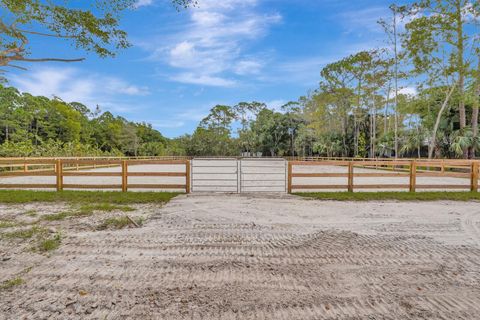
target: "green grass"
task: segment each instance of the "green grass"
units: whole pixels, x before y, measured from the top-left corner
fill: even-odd
[[[115,217],[113,218],[109,218],[103,221],[101,225],[98,226],[98,230],[113,229],[122,229],[132,224],[130,220],[126,217]],[[143,220],[144,219],[141,218],[134,220],[138,225],[142,225],[143,224]]]
[[[36,210],[29,210],[25,212],[24,213],[24,214],[30,217],[36,217],[38,215]]]
[[[6,290],[4,289],[9,289],[22,284],[26,281],[23,280],[23,278],[18,277],[13,279],[7,280],[5,281],[0,284],[0,289]]]
[[[387,200],[410,201],[438,201],[442,200],[459,201],[465,201],[480,200],[480,193],[470,192],[415,192],[417,193],[409,192],[355,192],[351,193],[347,192],[322,192],[318,193],[296,193],[296,195],[308,198],[323,200],[348,201],[364,201]]]
[[[38,245],[38,249],[43,252],[51,251],[56,249],[60,246],[61,242],[61,235],[60,233],[56,233],[54,237],[50,239],[45,239],[40,241]]]
[[[134,211],[137,209],[127,206],[123,206],[106,203],[100,204],[93,204],[83,205],[76,210],[72,211],[68,211],[52,214],[43,215],[42,219],[48,221],[58,221],[63,220],[69,217],[82,217],[89,216],[93,215],[95,211],[106,212],[111,212],[115,211],[128,212]]]
[[[42,202],[68,202],[84,204],[100,203],[121,204],[159,203],[165,203],[180,194],[178,193],[154,192],[129,192],[125,193],[119,192],[87,191],[64,191],[60,192],[48,191],[11,190],[10,190],[0,190],[0,203],[19,203]]]
[[[0,229],[5,228],[9,228],[17,226],[18,224],[15,222],[7,220],[0,220]]]
[[[82,205],[79,209],[77,213],[77,215],[82,215],[87,216],[92,214],[96,211],[108,212],[117,211],[128,212],[135,211],[135,208],[134,208],[127,206],[123,206],[115,205],[108,203],[102,203],[98,204],[94,204]]]
[[[48,230],[44,228],[36,226],[26,229],[22,229],[9,232],[2,234],[3,237],[10,239],[15,239],[13,238],[20,239],[29,239],[33,237],[34,236],[46,234]]]
[[[49,214],[42,216],[42,219],[48,221],[57,221],[62,220],[73,215],[72,214],[71,212],[61,212],[59,213],[53,214]]]

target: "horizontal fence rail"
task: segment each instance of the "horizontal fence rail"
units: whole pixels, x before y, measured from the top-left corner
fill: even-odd
[[[426,190],[469,190],[473,192],[478,192],[480,169],[480,160],[384,160],[333,160],[328,159],[319,161],[308,160],[298,161],[288,161],[288,192],[312,192],[324,190],[344,190],[348,191],[372,189],[379,190],[383,189],[388,190],[394,189],[414,192],[419,189]],[[376,178],[373,184],[357,183],[358,178]],[[419,178],[429,178],[429,181],[437,180],[441,183],[419,183]],[[394,182],[397,178],[403,178],[404,181]]]
[[[54,177],[54,183],[0,183],[0,189],[55,189],[59,191],[67,189],[109,189],[127,191],[133,189],[150,189],[173,190],[177,191],[181,190],[190,194],[190,160],[172,160],[138,159],[122,160],[110,158],[96,159],[87,158],[39,159],[9,159],[1,158],[0,167],[8,167],[14,170],[0,171],[0,178],[14,178],[23,177],[27,178],[42,177]],[[129,177],[144,178],[180,178],[182,182],[174,183],[170,182],[160,183],[131,183]],[[164,171],[133,171],[129,169],[145,165],[149,166],[168,167],[171,169]],[[65,177],[79,177],[90,180],[86,183],[65,183]],[[91,183],[97,181],[101,178],[115,178],[119,179],[118,183]],[[107,168],[119,171],[91,171],[91,169]],[[29,170],[31,165],[41,166],[42,170]],[[172,171],[172,166],[178,170]]]

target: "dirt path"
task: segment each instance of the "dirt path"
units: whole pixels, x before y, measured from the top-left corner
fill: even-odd
[[[117,231],[79,232],[71,237],[49,258],[45,259],[24,276],[25,283],[10,290],[0,291],[0,319],[60,319],[302,319],[477,319],[480,312],[480,257],[479,228],[480,205],[476,203],[433,202],[429,203],[365,202],[360,203],[315,201],[284,196],[195,195],[178,197],[154,214],[143,228]]]

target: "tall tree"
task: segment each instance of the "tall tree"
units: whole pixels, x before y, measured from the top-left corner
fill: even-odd
[[[474,24],[479,16],[478,7],[478,1],[473,0],[422,0],[403,8],[401,12],[412,20],[406,24],[406,31],[404,37],[404,44],[414,64],[416,73],[428,76],[429,85],[438,84],[438,79],[443,79],[443,84],[448,84],[455,87],[459,97],[458,105],[459,123],[460,130],[465,131],[467,124],[467,117],[465,105],[465,88],[475,48],[479,44],[474,40],[475,34],[468,31],[468,26]],[[447,105],[451,95],[448,89],[443,106]],[[464,157],[468,157],[468,148],[463,150]],[[432,135],[431,141],[437,140]],[[445,108],[439,109],[442,113]]]

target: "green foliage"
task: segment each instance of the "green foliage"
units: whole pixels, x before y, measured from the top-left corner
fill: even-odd
[[[131,122],[121,117],[116,117],[108,112],[102,113],[98,110],[93,113],[85,106],[78,102],[66,103],[56,98],[35,97],[28,94],[20,94],[16,89],[0,86],[0,156],[7,157],[48,156],[52,157],[65,156],[119,156],[126,155],[159,156],[164,155],[169,141],[165,138],[149,124]]]

